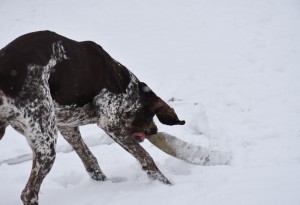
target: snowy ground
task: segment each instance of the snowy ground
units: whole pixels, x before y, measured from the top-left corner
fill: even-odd
[[[192,143],[230,150],[233,158],[228,166],[195,166],[166,155],[148,142],[143,143],[162,171],[175,185],[168,186],[149,180],[136,161],[94,125],[83,127],[81,130],[102,168],[111,181],[101,183],[90,180],[75,152],[66,152],[70,149],[60,135],[58,145],[59,150],[54,167],[43,183],[40,195],[40,204],[45,205],[59,204],[72,205],[98,205],[141,204],[145,205],[160,204],[245,205],[280,205],[285,204],[300,205],[300,54],[300,2],[296,0],[214,0],[210,1],[200,0],[183,1],[175,0],[164,1],[156,0],[149,1],[65,0],[40,1],[36,0],[1,0],[0,13],[0,47],[3,47],[15,38],[27,32],[48,29],[77,40],[92,40],[102,45],[112,56],[125,65],[165,100],[176,99],[169,103],[175,108],[181,118],[188,122],[185,126],[169,127],[158,124],[160,131],[168,132]],[[28,161],[20,164],[12,165],[3,162],[0,166],[0,204],[11,205],[21,204],[20,194],[26,183],[32,163]],[[24,138],[10,128],[0,143],[0,162],[31,152]]]

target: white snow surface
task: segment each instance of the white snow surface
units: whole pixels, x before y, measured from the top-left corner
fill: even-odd
[[[103,46],[113,57],[131,70],[140,80],[145,82],[164,100],[172,99],[169,103],[176,111],[181,119],[186,120],[186,125],[167,127],[156,121],[160,131],[167,132],[188,142],[198,145],[230,150],[232,158],[228,165],[216,166],[197,166],[174,158],[164,153],[146,141],[142,145],[151,155],[162,172],[173,182],[174,186],[168,186],[149,179],[135,159],[110,139],[95,125],[86,126],[81,128],[83,136],[98,160],[103,171],[112,180],[105,182],[93,181],[86,172],[80,160],[75,152],[70,152],[70,148],[60,135],[58,141],[58,153],[53,168],[44,181],[40,193],[40,204],[45,205],[61,204],[68,205],[133,205],[137,204],[150,205],[156,204],[189,205],[267,205],[300,205],[300,1],[296,0],[192,0],[188,1],[172,0],[85,0],[53,0],[49,1],[27,0],[1,0],[0,11],[0,44],[1,48],[22,34],[39,30],[51,30],[75,40],[92,40]],[[28,179],[32,162],[27,161],[19,164],[9,165],[3,162],[0,166],[0,205],[17,205],[22,203],[19,197]],[[23,136],[8,128],[5,136],[0,142],[0,161],[17,157],[31,152]]]

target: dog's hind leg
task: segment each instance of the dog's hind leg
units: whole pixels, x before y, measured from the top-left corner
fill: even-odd
[[[56,127],[54,110],[51,99],[42,95],[35,95],[39,97],[39,101],[32,100],[35,98],[29,98],[21,102],[27,107],[22,107],[19,109],[22,114],[17,117],[11,121],[11,125],[18,131],[26,137],[28,143],[32,150],[33,154],[32,168],[29,179],[21,195],[21,199],[25,205],[38,205],[38,194],[42,183],[45,177],[51,169],[54,162],[56,153],[55,148],[57,137],[57,129]],[[36,94],[38,92],[32,92]]]
[[[29,136],[27,136],[27,141],[28,141],[33,153],[33,157],[32,168],[30,176],[28,181],[21,195],[21,198],[24,204],[25,205],[38,205],[38,194],[42,183],[45,177],[51,169],[54,162],[56,153],[55,148],[56,140],[57,136],[55,132],[46,133],[39,129],[38,129],[31,132]]]
[[[27,74],[22,89],[12,104],[19,110],[20,115],[16,116],[10,123],[16,130],[25,135],[33,153],[33,161],[31,173],[28,181],[21,195],[21,199],[25,205],[38,205],[38,194],[42,183],[46,175],[51,169],[55,159],[55,148],[57,137],[57,127],[53,100],[51,96],[48,80],[49,80],[51,69],[59,62],[66,58],[61,42],[53,43],[52,48],[53,54],[50,58],[48,64],[44,66],[32,64],[27,65]]]
[[[5,121],[5,124],[9,124],[16,130],[25,136],[32,150],[33,154],[32,170],[28,181],[21,195],[21,199],[25,205],[38,205],[38,194],[43,180],[51,168],[55,159],[55,147],[57,135],[57,131],[55,123],[55,119],[54,110],[51,99],[43,94],[43,86],[39,86],[37,87],[33,86],[32,91],[25,93],[24,91],[20,96],[20,100],[16,101],[11,99],[2,98],[2,109],[0,109],[1,119]],[[28,98],[22,98],[22,94],[30,97]],[[38,97],[39,101],[36,100]]]
[[[96,158],[92,153],[84,142],[82,138],[78,127],[65,127],[67,126],[62,127],[58,126],[59,130],[68,143],[69,143],[76,152],[82,161],[84,165],[87,172],[88,172],[92,179],[100,181],[104,181],[108,179],[107,178],[103,173],[100,167]]]
[[[147,173],[149,177],[155,180],[158,180],[166,184],[171,184],[171,183],[160,171],[151,157],[148,153],[132,136],[123,136],[125,137],[116,136],[112,133],[109,133],[113,140],[115,141],[138,160],[141,165],[143,170]]]

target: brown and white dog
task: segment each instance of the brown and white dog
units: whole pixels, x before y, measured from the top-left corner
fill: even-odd
[[[90,41],[78,42],[49,31],[41,31],[24,35],[14,40],[0,51],[0,139],[4,136],[5,128],[9,125],[25,136],[33,152],[33,163],[31,173],[26,186],[21,195],[21,199],[25,205],[38,205],[38,195],[42,181],[51,168],[55,159],[55,147],[58,129],[75,150],[81,159],[87,171],[93,179],[102,181],[107,179],[101,170],[96,159],[81,138],[78,126],[95,123],[101,128],[115,141],[136,158],[147,173],[152,178],[170,184],[169,180],[161,173],[150,156],[139,144],[147,135],[155,134],[157,130],[153,120],[155,114],[161,123],[169,125],[184,124],[184,121],[180,121],[175,112],[144,83],[140,82],[127,68],[116,61],[100,46]]]

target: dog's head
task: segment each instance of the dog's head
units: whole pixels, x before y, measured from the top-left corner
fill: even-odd
[[[143,82],[139,82],[138,88],[139,104],[140,105],[137,109],[133,109],[128,111],[123,114],[122,119],[124,119],[126,130],[129,130],[130,134],[136,137],[139,141],[143,141],[146,135],[157,134],[157,128],[152,118],[156,115],[159,121],[164,124],[169,125],[184,125],[185,121],[179,120],[173,108],[172,108],[165,102],[160,98]]]

